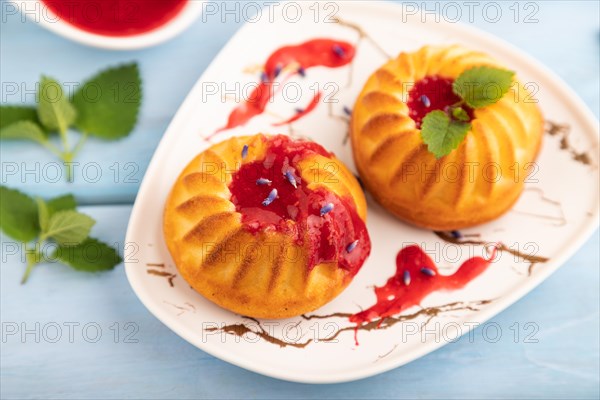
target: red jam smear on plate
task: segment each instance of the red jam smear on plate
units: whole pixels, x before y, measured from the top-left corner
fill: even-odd
[[[284,46],[274,51],[265,62],[263,74],[261,81],[244,102],[231,111],[226,125],[215,132],[231,129],[245,124],[254,117],[263,113],[267,105],[277,91],[281,89],[282,83],[276,80],[283,70],[293,65],[296,69],[288,77],[297,74],[303,75],[307,69],[318,66],[337,68],[349,64],[354,58],[356,50],[352,44],[342,41],[325,38],[318,38],[296,45]],[[304,116],[314,109],[320,100],[321,95],[318,91],[306,108],[290,119],[275,125],[281,125],[293,122]]]
[[[495,257],[495,247],[488,259],[480,257],[474,257],[465,261],[453,275],[440,275],[437,267],[432,259],[417,245],[412,245],[401,249],[396,258],[396,274],[390,278],[384,286],[375,288],[376,304],[369,308],[350,317],[350,321],[359,325],[374,320],[381,319],[398,314],[411,307],[418,305],[425,297],[433,292],[441,290],[452,290],[461,289],[486,270]]]
[[[293,140],[283,134],[270,138],[264,159],[243,164],[240,169],[233,174],[229,188],[231,192],[231,200],[242,217],[242,223],[248,231],[255,233],[272,231],[292,236],[296,244],[303,245],[308,242],[308,270],[321,263],[334,262],[353,276],[357,273],[371,251],[370,239],[364,222],[358,215],[352,199],[341,197],[325,188],[309,189],[302,173],[310,174],[316,170],[300,171],[299,162],[311,155],[318,154],[328,158],[332,155],[315,142]],[[277,189],[277,196],[269,205],[263,205],[263,201],[270,196],[273,189]],[[323,208],[330,203],[334,207],[322,216]],[[270,184],[256,184],[259,179],[269,180]],[[355,247],[350,245],[357,241]]]

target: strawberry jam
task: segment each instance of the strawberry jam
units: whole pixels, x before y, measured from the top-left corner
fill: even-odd
[[[418,305],[428,295],[435,291],[444,290],[453,290],[462,288],[485,271],[494,258],[496,250],[494,249],[489,259],[485,259],[481,257],[474,257],[465,261],[453,275],[440,275],[437,267],[432,259],[417,245],[412,245],[401,249],[396,258],[396,274],[390,278],[384,286],[374,288],[377,300],[375,304],[369,308],[350,317],[350,321],[360,324],[377,319],[382,319],[399,313],[411,307]]]
[[[107,36],[130,36],[145,33],[160,27],[176,16],[184,7],[188,0],[84,0],[43,0],[44,4],[63,21],[87,32]]]
[[[431,111],[435,110],[448,111],[449,107],[460,102],[461,98],[453,92],[452,87],[454,80],[435,75],[433,76],[428,76],[415,83],[409,92],[407,104],[409,108],[409,116],[415,121],[417,129],[420,129],[423,118]],[[471,120],[473,118],[472,109],[463,105]]]
[[[371,248],[370,239],[364,221],[359,217],[352,198],[339,196],[323,187],[308,188],[307,179],[316,180],[312,174],[318,171],[314,169],[302,171],[299,166],[300,161],[315,154],[330,157],[330,153],[314,142],[295,141],[284,135],[278,135],[265,140],[269,141],[265,156],[262,160],[243,163],[240,169],[234,173],[230,184],[231,200],[242,217],[242,223],[247,230],[255,234],[263,232],[275,232],[291,236],[297,245],[308,245],[308,270],[321,263],[336,262],[352,276],[356,274],[368,256]]]
[[[300,44],[281,47],[273,52],[265,62],[263,74],[261,81],[245,101],[234,109],[229,115],[227,124],[215,133],[240,126],[245,124],[254,117],[263,113],[267,105],[280,87],[276,80],[285,69],[295,65],[296,70],[290,76],[295,74],[304,75],[307,69],[320,66],[331,68],[338,68],[349,64],[354,58],[356,50],[352,44],[342,41],[324,38],[310,40]],[[321,96],[320,91],[313,98],[308,107],[294,117],[277,125],[288,124],[297,120],[306,115],[316,107]]]

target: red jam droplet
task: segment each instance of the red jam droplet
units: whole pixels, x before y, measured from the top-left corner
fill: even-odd
[[[295,141],[284,135],[278,135],[270,139],[264,159],[243,164],[239,170],[234,173],[229,188],[231,192],[231,200],[242,215],[242,222],[246,230],[256,234],[271,231],[291,235],[296,244],[302,245],[308,243],[308,268],[312,269],[316,265],[327,262],[336,262],[352,276],[356,274],[370,253],[371,245],[364,221],[359,217],[352,199],[339,196],[323,188],[311,189],[307,187],[304,174],[310,174],[315,170],[301,171],[298,162],[315,153],[330,158],[330,153],[314,142]],[[262,204],[273,190],[277,188],[277,197],[268,206]],[[321,209],[330,202],[334,207],[321,217]],[[347,246],[358,239],[356,247],[350,252],[346,251]],[[271,184],[256,184],[260,178],[271,180]],[[293,176],[294,185],[286,172]]]
[[[423,118],[431,111],[436,110],[446,111],[447,108],[461,101],[461,98],[453,92],[452,87],[454,80],[449,78],[444,78],[436,75],[426,77],[417,82],[410,90],[407,104],[409,108],[409,116],[415,121],[417,129],[420,129]],[[471,119],[473,118],[472,109],[466,106],[463,106]]]
[[[377,319],[381,319],[398,314],[411,307],[418,305],[426,296],[435,291],[442,290],[453,290],[462,288],[486,270],[495,256],[495,248],[488,260],[481,257],[473,257],[464,262],[453,275],[440,275],[435,263],[419,246],[411,245],[401,250],[398,254],[396,260],[396,272],[383,287],[376,287],[375,292],[377,300],[376,304],[369,308],[350,317],[350,321],[359,325]],[[411,279],[406,279],[409,275]]]
[[[87,32],[107,36],[132,36],[148,32],[162,26],[176,16],[184,7],[188,0],[69,0],[43,0],[50,10],[63,21]]]

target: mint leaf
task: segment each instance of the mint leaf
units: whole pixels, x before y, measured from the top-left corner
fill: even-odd
[[[48,231],[50,218],[58,212],[68,210],[73,210],[76,208],[76,204],[74,196],[70,194],[61,196],[45,201],[37,196],[35,200],[37,204],[39,225],[41,229],[42,234],[44,234]]]
[[[28,196],[16,190],[1,186],[0,189],[0,227],[4,233],[16,240],[27,243],[36,238],[39,233],[38,215],[37,206],[34,200]]]
[[[73,246],[78,244],[87,238],[92,226],[95,224],[95,220],[88,216],[73,210],[65,210],[54,213],[50,219],[48,224],[48,228],[44,233],[44,237],[52,239],[63,246]]]
[[[46,202],[42,199],[38,197],[35,198],[36,201],[38,213],[38,218],[39,226],[41,230],[42,233],[46,232],[48,228],[49,218],[49,211]]]
[[[42,76],[38,93],[38,116],[44,127],[49,130],[57,130],[60,132],[66,132],[68,128],[75,122],[76,112],[72,105],[64,93],[61,85],[55,80],[48,77]]]
[[[481,108],[495,103],[503,97],[508,91],[512,83],[514,72],[506,70],[483,66],[472,68],[463,72],[453,83],[453,91],[458,95],[470,106],[474,108]]]
[[[88,238],[76,246],[59,246],[52,255],[50,259],[57,259],[77,270],[91,272],[107,270],[112,269],[122,261],[116,250],[104,243],[92,238]]]
[[[457,107],[452,109],[452,117],[457,120],[465,122],[469,122],[470,118],[467,112],[461,107]]]
[[[437,110],[428,113],[422,121],[421,130],[421,135],[422,139],[427,146],[429,151],[435,155],[438,159],[448,154],[457,147],[464,139],[471,128],[470,123],[455,121],[451,121],[449,117],[442,111]]]
[[[30,140],[39,143],[43,143],[47,141],[47,138],[43,130],[36,123],[26,120],[18,121],[0,129],[0,139],[5,140]]]
[[[0,129],[10,125],[16,122],[23,121],[29,121],[38,124],[40,122],[37,116],[37,112],[35,107],[23,106],[0,106]]]
[[[128,135],[134,127],[136,123],[141,100],[141,82],[137,64],[133,63],[105,70],[93,77],[82,85],[73,96],[73,103],[78,113],[78,117],[75,123],[76,127],[80,130],[105,139],[117,139]]]
[[[50,199],[46,202],[50,217],[55,213],[59,211],[68,210],[73,210],[76,208],[76,204],[75,197],[70,194],[65,195]]]

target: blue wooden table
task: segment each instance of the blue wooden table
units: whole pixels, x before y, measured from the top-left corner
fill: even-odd
[[[490,322],[499,326],[503,336],[496,342],[485,340],[482,329],[408,365],[372,378],[345,384],[314,386],[289,383],[257,375],[217,360],[182,340],[159,322],[142,306],[129,287],[122,266],[109,273],[93,275],[78,273],[59,265],[40,265],[25,286],[18,285],[23,269],[21,255],[4,252],[8,239],[2,236],[1,301],[2,338],[1,345],[1,398],[164,398],[270,398],[497,398],[599,398],[600,353],[599,238],[598,231],[566,265],[533,292]],[[105,66],[137,59],[140,65],[144,81],[144,100],[139,124],[130,136],[116,143],[91,139],[78,159],[82,163],[97,163],[103,172],[100,181],[92,183],[79,178],[73,185],[45,181],[42,168],[55,160],[40,148],[24,143],[2,143],[2,184],[44,196],[73,192],[84,205],[81,209],[99,221],[92,232],[102,240],[122,246],[131,206],[148,162],[164,130],[193,83],[243,21],[229,15],[224,24],[218,16],[199,21],[179,37],[161,46],[136,52],[113,52],[84,47],[56,36],[16,15],[3,15],[0,36],[0,68],[3,103],[33,102],[33,86],[42,72],[67,82],[79,81]],[[550,67],[576,90],[595,114],[599,115],[599,7],[596,1],[583,2],[537,2],[536,23],[515,22],[511,2],[500,3],[504,14],[498,22],[489,22],[476,10],[472,23],[517,45]],[[6,84],[18,84],[19,93],[9,95]],[[19,167],[20,174],[6,174],[7,165]],[[468,22],[468,12],[463,8],[463,20]],[[39,167],[39,173],[21,174]],[[433,10],[436,3],[426,3]]]

